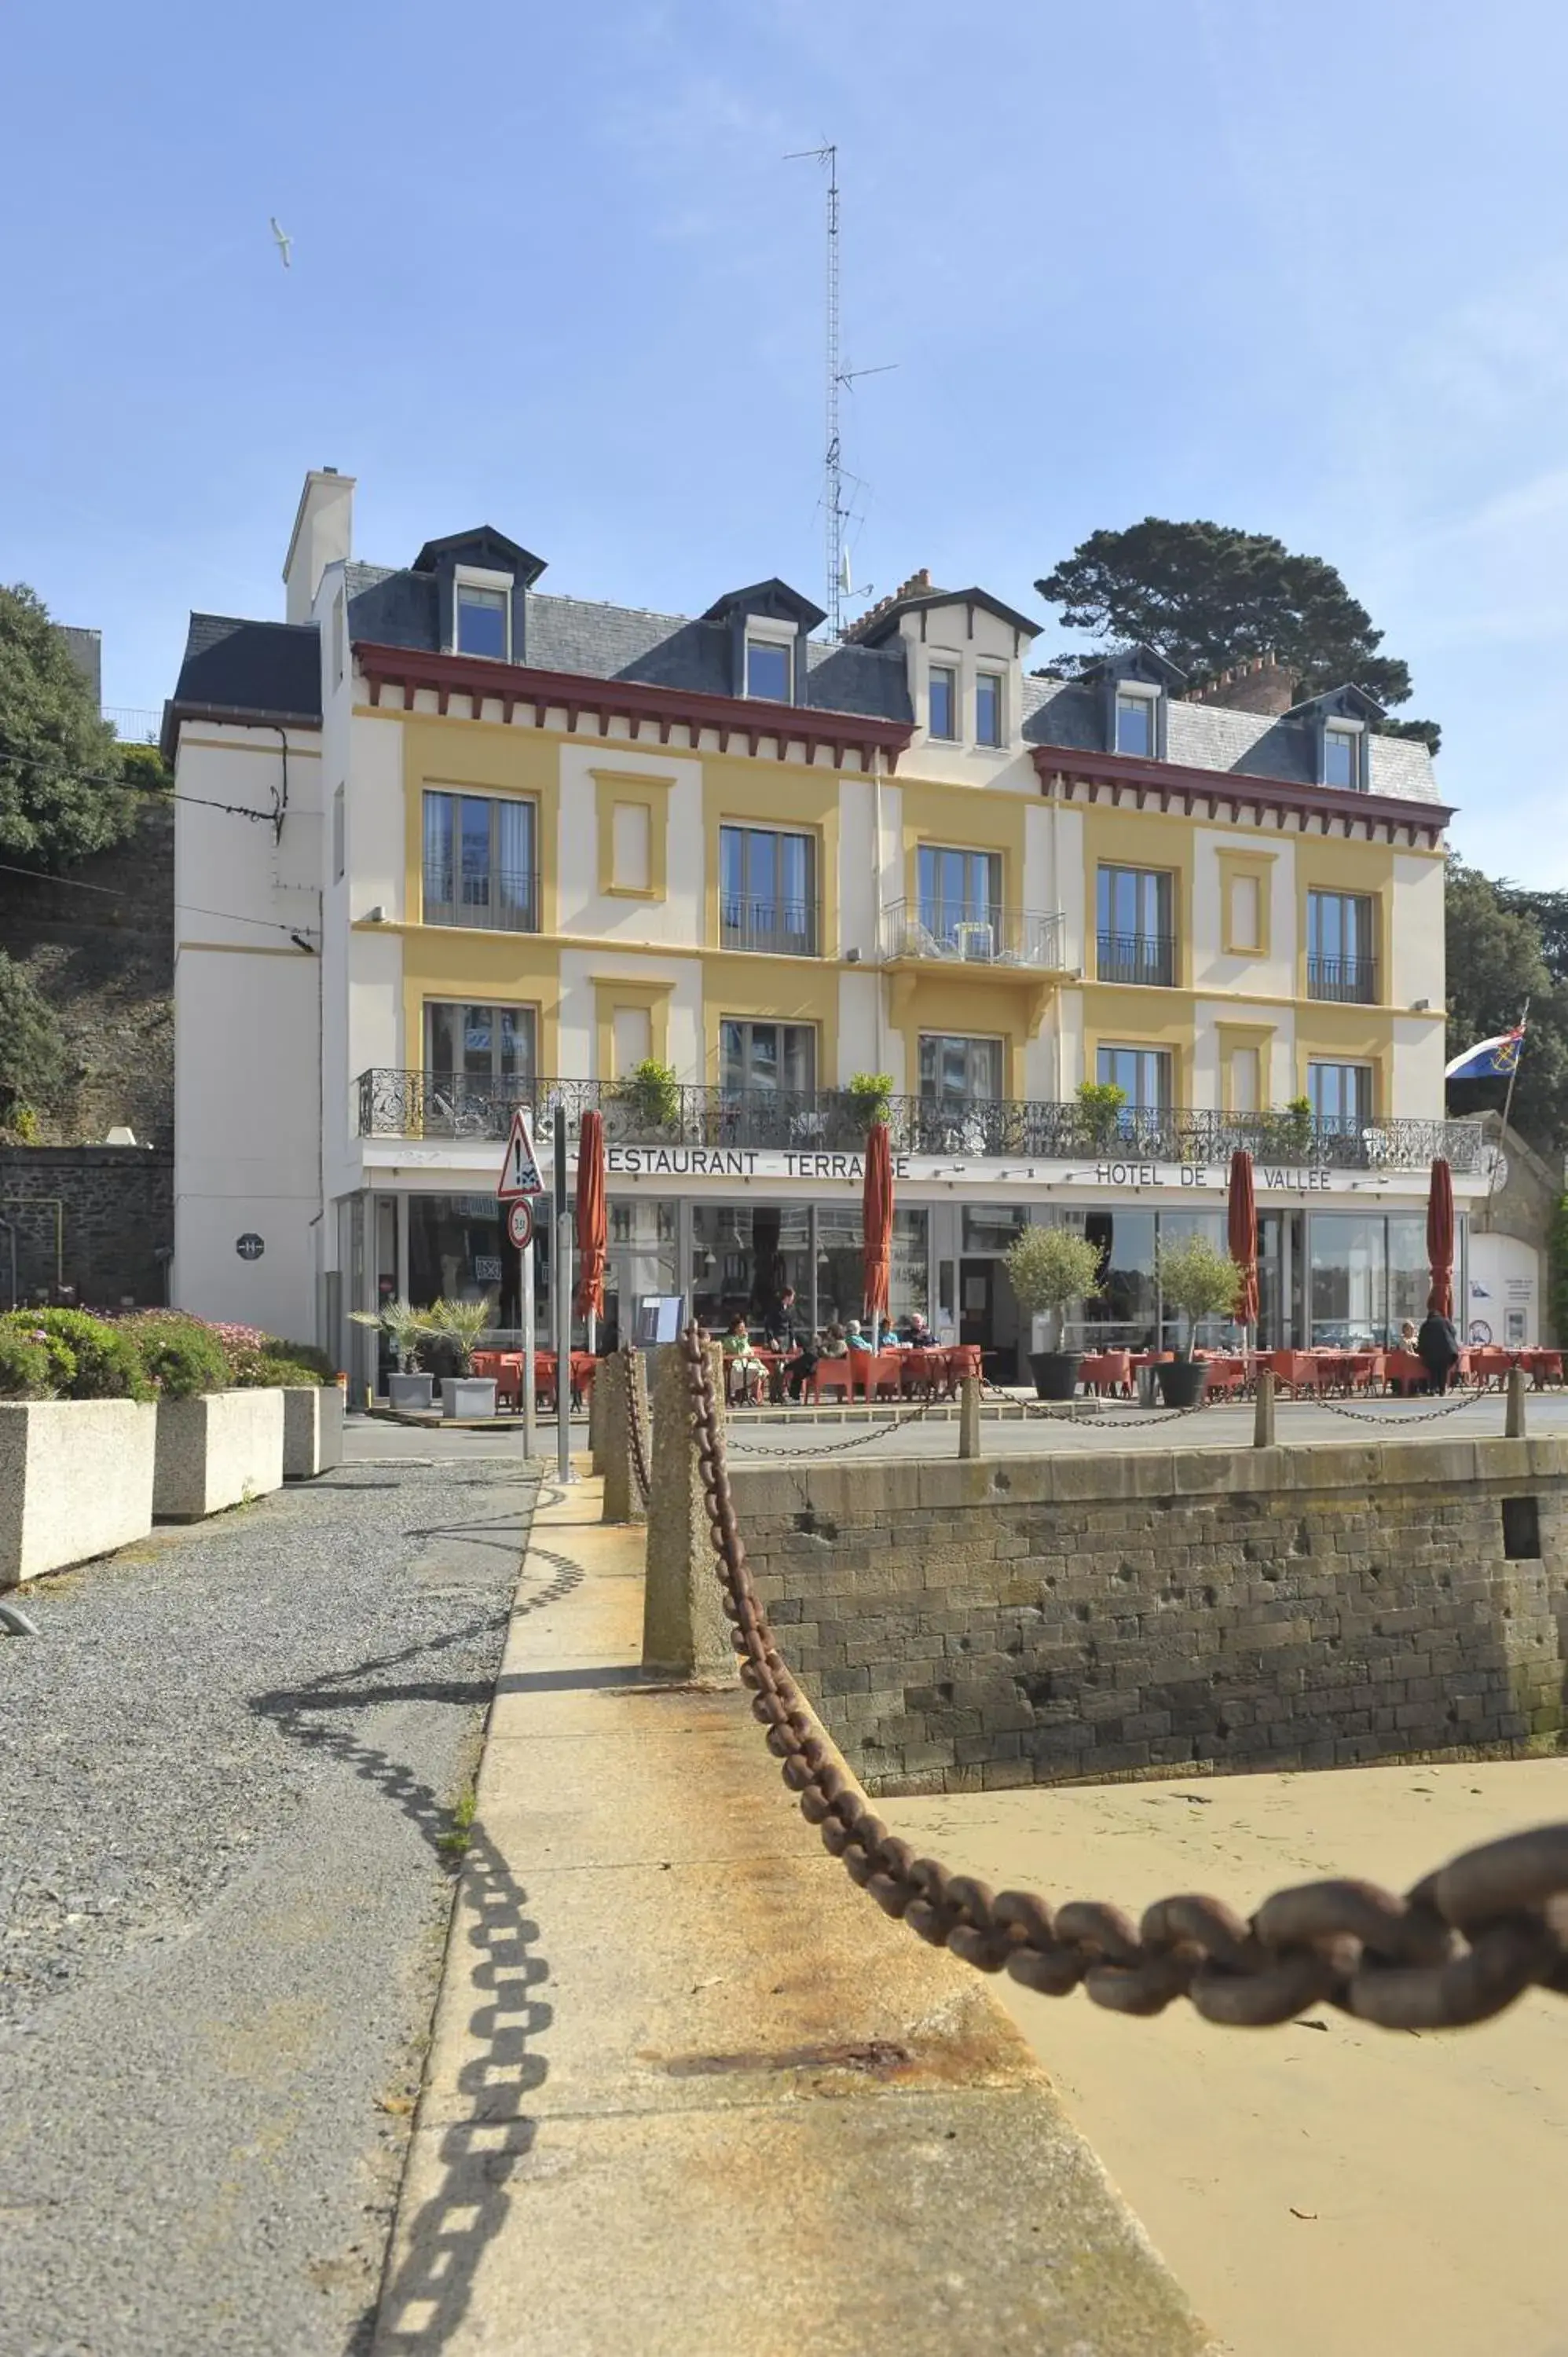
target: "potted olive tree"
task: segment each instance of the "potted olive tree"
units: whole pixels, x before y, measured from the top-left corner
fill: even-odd
[[[445,1418],[489,1419],[496,1415],[497,1386],[493,1378],[477,1378],[473,1372],[474,1357],[481,1337],[492,1322],[494,1306],[489,1297],[477,1301],[439,1298],[427,1313],[428,1331],[449,1347],[456,1361],[456,1375],[441,1379],[442,1412]]]
[[[1074,1230],[1059,1226],[1032,1226],[1024,1230],[1004,1256],[1004,1264],[1021,1310],[1034,1318],[1055,1313],[1055,1348],[1028,1354],[1038,1399],[1069,1401],[1076,1392],[1081,1354],[1062,1349],[1065,1311],[1073,1301],[1095,1291],[1102,1260],[1102,1249]]]
[[[1197,1320],[1207,1317],[1233,1315],[1243,1273],[1236,1262],[1200,1234],[1159,1246],[1156,1256],[1158,1277],[1165,1308],[1176,1310],[1185,1320],[1185,1332],[1178,1358],[1158,1362],[1155,1372],[1166,1407],[1191,1407],[1200,1403],[1207,1386],[1208,1367],[1193,1356]]]
[[[415,1369],[420,1347],[431,1335],[429,1313],[416,1308],[403,1297],[386,1302],[379,1312],[351,1311],[352,1322],[383,1332],[395,1361],[395,1371],[388,1375],[388,1403],[394,1411],[410,1412],[428,1411],[433,1405],[434,1374]]]

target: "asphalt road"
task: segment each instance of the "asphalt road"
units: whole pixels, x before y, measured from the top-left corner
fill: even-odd
[[[489,1462],[355,1463],[320,1481],[27,1587],[25,1604],[40,1634],[0,1642],[0,2351],[10,2357],[329,2357],[365,2347],[450,1911],[450,1813],[477,1761],[533,1496],[532,1481],[494,1455]]]

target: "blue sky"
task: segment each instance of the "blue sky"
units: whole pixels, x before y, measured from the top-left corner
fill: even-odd
[[[896,365],[846,404],[846,457],[865,483],[854,572],[883,588],[920,565],[1042,612],[1042,656],[1067,642],[1030,585],[1090,531],[1158,512],[1263,529],[1337,564],[1416,679],[1410,711],[1440,719],[1457,846],[1492,872],[1568,885],[1563,773],[1568,620],[1568,181],[1561,160],[1568,12],[1527,1],[1106,0],[1094,11],[1034,5],[781,6],[773,0],[580,0],[577,7],[270,0],[265,9],[13,3],[0,106],[12,228],[0,406],[0,578],[30,580],[60,618],[102,628],[107,702],[155,705],[172,685],[189,608],[281,614],[280,569],[303,470],[326,462],[358,476],[357,554],[406,563],[424,538],[489,521],[550,559],[543,587],[679,611],[775,570],[821,597],[822,175],[783,152],[832,137],[842,146],[846,358]],[[267,230],[274,212],[295,242],[285,274]]]

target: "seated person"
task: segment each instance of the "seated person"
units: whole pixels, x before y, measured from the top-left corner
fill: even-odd
[[[819,1343],[819,1357],[825,1359],[841,1359],[848,1355],[848,1340],[844,1327],[833,1321],[824,1329]]]
[[[914,1349],[927,1349],[935,1347],[935,1339],[923,1314],[917,1310],[910,1312],[899,1324],[899,1337],[908,1347]]]
[[[872,1347],[869,1336],[864,1332],[859,1320],[851,1318],[843,1331],[847,1349],[852,1352],[869,1352]]]
[[[728,1373],[739,1383],[744,1397],[752,1404],[760,1404],[766,1388],[766,1367],[752,1352],[746,1317],[736,1312],[723,1340],[722,1346]]]

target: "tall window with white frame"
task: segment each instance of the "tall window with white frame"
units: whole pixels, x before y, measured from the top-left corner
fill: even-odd
[[[922,844],[918,852],[918,921],[924,937],[937,949],[958,958],[986,960],[994,958],[1002,947],[1002,859],[994,853]]]
[[[1003,1094],[1003,1042],[998,1039],[959,1035],[921,1034],[918,1044],[920,1096],[927,1100],[998,1102]]]
[[[1004,692],[1003,677],[998,673],[980,670],[975,675],[975,742],[979,747],[999,749],[1004,742]]]
[[[1173,920],[1173,877],[1169,873],[1101,865],[1097,873],[1097,976],[1101,982],[1173,987],[1176,977],[1176,947]]]
[[[479,927],[511,931],[537,931],[536,810],[532,801],[427,789],[424,796],[423,915],[425,924]]]
[[[808,834],[732,823],[720,827],[720,927],[722,946],[779,954],[816,956],[819,946],[815,838]]]
[[[1363,730],[1329,722],[1324,728],[1324,784],[1358,791],[1363,785],[1362,764]]]
[[[735,1142],[781,1150],[810,1144],[822,1135],[825,1120],[815,1101],[816,1036],[813,1025],[745,1017],[723,1018],[719,1034],[722,1117],[727,1134],[733,1125]]]
[[[748,633],[746,641],[746,694],[748,697],[787,703],[792,701],[793,649],[790,641],[760,633]]]
[[[1374,1113],[1373,1075],[1372,1067],[1356,1062],[1309,1061],[1307,1094],[1316,1129],[1324,1135],[1355,1136],[1372,1121]]]
[[[1133,1046],[1101,1045],[1097,1049],[1096,1079],[1101,1085],[1119,1088],[1123,1100],[1119,1117],[1121,1126],[1130,1131],[1137,1126],[1139,1118],[1164,1114],[1170,1110],[1172,1095],[1172,1058],[1169,1050]]]
[[[1114,718],[1115,752],[1141,758],[1156,758],[1158,736],[1158,700],[1155,693],[1123,685],[1116,693]]]
[[[509,589],[495,584],[467,580],[460,574],[455,585],[455,638],[456,652],[504,661],[510,660],[510,597]]]
[[[536,1016],[532,1006],[430,1000],[424,1006],[425,1097],[425,1134],[488,1134],[498,1113],[535,1079]]]
[[[929,668],[928,677],[928,734],[933,738],[952,742],[958,736],[958,686],[956,671],[952,666],[934,663]]]
[[[1378,994],[1375,921],[1376,903],[1370,896],[1310,889],[1307,898],[1307,990],[1311,998],[1343,1003],[1375,1003]]]

